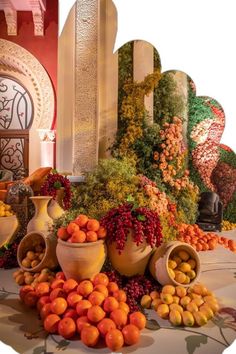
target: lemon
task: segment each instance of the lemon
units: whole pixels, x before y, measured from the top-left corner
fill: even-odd
[[[185,296],[180,299],[180,304],[185,307],[191,302],[191,298],[189,296]]]
[[[181,313],[183,313],[183,307],[178,304],[174,303],[173,303],[169,305],[169,309],[172,310],[176,310],[180,312]]]
[[[168,262],[168,267],[172,269],[175,269],[177,267],[177,263],[173,260],[169,259]]]
[[[168,305],[172,303],[173,303],[173,296],[170,294],[165,293],[161,293],[160,296],[161,299],[163,303]]]
[[[169,306],[166,304],[160,304],[157,309],[157,314],[162,318],[167,318],[169,314]]]
[[[189,253],[183,250],[182,250],[178,252],[178,256],[184,261],[187,261],[190,257]]]
[[[186,262],[190,265],[191,269],[195,269],[196,267],[196,261],[195,260],[191,258],[192,259],[190,259]]]
[[[186,296],[187,292],[186,288],[185,288],[182,286],[177,286],[176,289],[176,293],[179,297],[183,297]]]
[[[159,305],[164,303],[162,301],[160,298],[157,298],[153,300],[151,304],[151,308],[155,310],[156,311]]]
[[[142,307],[148,309],[151,307],[152,299],[149,295],[143,295],[141,299],[141,303],[140,301]]]
[[[204,313],[200,312],[202,311],[196,311],[198,312],[193,312],[193,316],[196,322],[199,326],[202,326],[206,324],[207,322],[207,318]]]
[[[165,285],[162,289],[162,293],[164,293],[174,295],[175,293],[175,287],[172,285]]]
[[[185,326],[189,326],[190,327],[194,325],[194,318],[191,312],[187,311],[184,311],[182,314],[183,323]]]
[[[179,311],[175,310],[171,310],[169,315],[169,319],[171,323],[175,326],[177,326],[181,325],[182,321],[181,313]]]

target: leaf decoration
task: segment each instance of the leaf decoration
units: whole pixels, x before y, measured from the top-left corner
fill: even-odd
[[[214,318],[211,319],[211,320],[214,324],[220,328],[225,328],[227,327],[226,322],[228,320],[218,315],[215,315]]]
[[[200,347],[201,344],[206,344],[208,340],[207,336],[201,335],[190,335],[185,338],[185,342],[186,340],[188,354],[193,354],[198,347]]]
[[[68,345],[70,344],[70,342],[66,340],[61,340],[56,347],[58,350],[66,350]]]
[[[146,328],[150,330],[159,330],[160,328],[160,326],[156,320],[152,319],[151,320],[147,320],[146,323]]]
[[[139,214],[138,216],[137,214],[137,220],[140,221],[145,221],[146,219],[147,218],[143,215]]]
[[[31,354],[45,354],[46,353],[45,348],[45,346],[42,346],[34,348],[33,353]]]

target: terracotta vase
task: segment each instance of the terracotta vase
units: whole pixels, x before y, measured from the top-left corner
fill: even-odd
[[[149,268],[150,272],[154,278],[162,285],[172,284],[176,286],[179,285],[186,287],[192,286],[198,279],[200,275],[200,260],[198,254],[194,248],[190,245],[179,241],[173,241],[165,243],[158,247],[152,256],[149,264]],[[177,252],[181,250],[187,251],[192,258],[196,261],[196,276],[190,283],[186,284],[180,284],[174,280],[169,273],[168,268],[168,262],[171,255],[172,254]]]
[[[50,233],[53,222],[52,218],[48,215],[47,207],[49,202],[52,198],[51,196],[32,196],[34,197],[30,197],[35,207],[35,213],[33,217],[29,222],[27,226],[27,233],[34,231],[38,231],[43,233],[46,234]]]
[[[19,265],[21,269],[35,273],[41,272],[40,271],[45,268],[48,268],[52,270],[58,266],[58,262],[56,254],[57,236],[50,234],[46,235],[43,233],[38,231],[34,231],[25,235],[18,245],[17,252],[17,260]],[[39,264],[32,268],[27,268],[22,265],[22,260],[24,259],[27,252],[32,250],[32,245],[37,246],[35,245],[40,245],[45,247],[45,251],[44,256]]]
[[[64,188],[61,188],[57,190],[56,198],[51,200],[48,206],[48,215],[54,220],[60,218],[65,212],[63,208],[63,202],[64,192]]]
[[[131,230],[127,238],[124,249],[120,253],[116,248],[116,243],[114,242],[110,244],[108,242],[108,256],[114,269],[116,269],[121,275],[132,276],[138,274],[143,275],[147,266],[150,257],[152,252],[152,247],[145,242],[137,246],[133,239]]]
[[[72,278],[78,281],[85,279],[89,279],[101,271],[101,270],[106,258],[106,246],[103,240],[99,240],[95,242],[85,243],[72,243],[63,241],[58,239],[56,250],[56,254],[60,265],[67,279]]]

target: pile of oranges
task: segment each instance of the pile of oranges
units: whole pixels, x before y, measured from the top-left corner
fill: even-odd
[[[205,232],[199,228],[197,224],[191,225],[182,223],[177,226],[178,232],[177,240],[180,241],[185,242],[189,244],[198,251],[214,250],[217,246],[219,244],[235,253],[236,249],[236,241],[227,238],[223,236],[219,236],[212,232]]]
[[[131,345],[135,344],[139,341],[140,331],[146,326],[146,317],[140,312],[136,312],[130,313],[130,309],[126,302],[126,293],[120,289],[115,282],[110,282],[106,274],[102,273],[98,273],[92,280],[84,280],[79,283],[73,279],[66,280],[63,272],[58,272],[53,283],[44,282],[39,283],[35,288],[29,285],[23,286],[20,290],[20,298],[28,307],[37,307],[44,324],[44,329],[50,333],[57,333],[67,339],[69,339],[79,334],[82,342],[89,347],[94,347],[98,344],[104,344],[112,351],[119,350],[124,345]]]
[[[107,233],[105,228],[100,225],[99,221],[95,219],[91,219],[86,215],[81,214],[76,217],[76,219],[72,221],[65,227],[60,227],[57,231],[57,235],[61,240],[73,243],[95,242],[99,239],[104,239]]]

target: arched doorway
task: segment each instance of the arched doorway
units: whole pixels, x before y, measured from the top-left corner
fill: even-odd
[[[18,81],[14,77],[8,76],[4,76],[0,74],[0,154],[0,169],[4,169],[12,171],[15,179],[28,175],[29,169],[29,131],[31,124],[32,126],[34,112],[33,101],[27,89]]]

